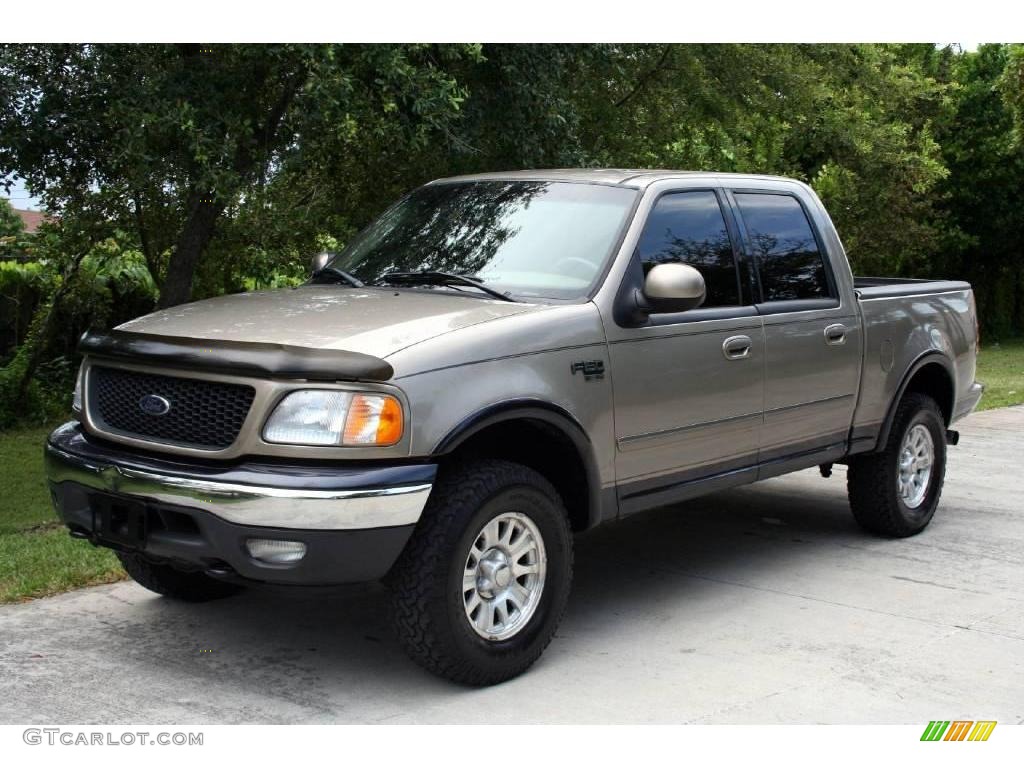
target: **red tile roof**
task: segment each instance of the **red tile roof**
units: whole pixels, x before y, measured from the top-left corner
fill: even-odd
[[[48,218],[44,212],[37,211],[14,209],[15,213],[20,217],[23,223],[25,232],[29,234],[35,233],[40,225]]]

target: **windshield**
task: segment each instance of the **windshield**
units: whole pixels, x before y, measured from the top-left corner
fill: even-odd
[[[619,236],[637,194],[633,189],[589,184],[551,182],[481,181],[431,185],[418,189],[395,205],[361,233],[330,265],[370,284],[380,282],[388,272],[445,272],[477,278],[489,288],[526,297],[573,299],[586,295],[600,273]]]

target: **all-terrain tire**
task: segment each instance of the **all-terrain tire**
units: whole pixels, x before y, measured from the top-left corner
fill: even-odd
[[[889,537],[908,537],[921,532],[931,521],[939,501],[944,480],[946,456],[946,427],[940,410],[933,398],[917,393],[911,393],[904,396],[899,404],[886,444],[880,452],[853,457],[849,464],[847,476],[848,497],[853,515],[860,526],[871,533]],[[923,500],[914,508],[908,507],[899,493],[898,483],[903,442],[908,433],[918,425],[924,426],[930,434],[934,452],[931,473]]]
[[[116,552],[117,556],[128,575],[138,584],[160,595],[188,602],[203,602],[228,597],[237,593],[243,589],[240,585],[218,580],[202,573],[182,570],[166,564],[156,563],[136,553]]]
[[[442,471],[414,533],[386,580],[392,594],[393,620],[400,641],[410,657],[432,673],[464,685],[483,686],[499,683],[521,674],[537,660],[552,639],[566,606],[572,579],[572,536],[565,507],[558,493],[544,477],[528,467],[502,460],[481,460],[450,466]],[[527,516],[541,536],[545,553],[546,576],[534,611],[513,636],[499,640],[484,637],[472,628],[464,600],[466,559],[488,521],[508,512]]]

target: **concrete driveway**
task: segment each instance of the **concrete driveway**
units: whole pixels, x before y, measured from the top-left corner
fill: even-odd
[[[929,530],[912,539],[889,542],[860,533],[848,511],[843,467],[828,481],[811,470],[639,517],[578,539],[576,584],[566,620],[542,660],[522,678],[488,690],[465,690],[433,678],[405,659],[387,627],[385,593],[376,585],[329,592],[254,590],[232,600],[199,605],[175,604],[127,582],[0,609],[0,723],[471,722],[927,723],[930,719],[991,719],[1024,722],[1024,434],[1024,407],[980,413],[961,423],[962,445],[953,449],[942,504]]]

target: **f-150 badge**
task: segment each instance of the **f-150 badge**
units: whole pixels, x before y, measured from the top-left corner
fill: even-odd
[[[601,360],[592,360],[590,361],[579,361],[571,363],[571,370],[572,374],[582,373],[585,380],[603,379],[604,375],[604,362]]]

